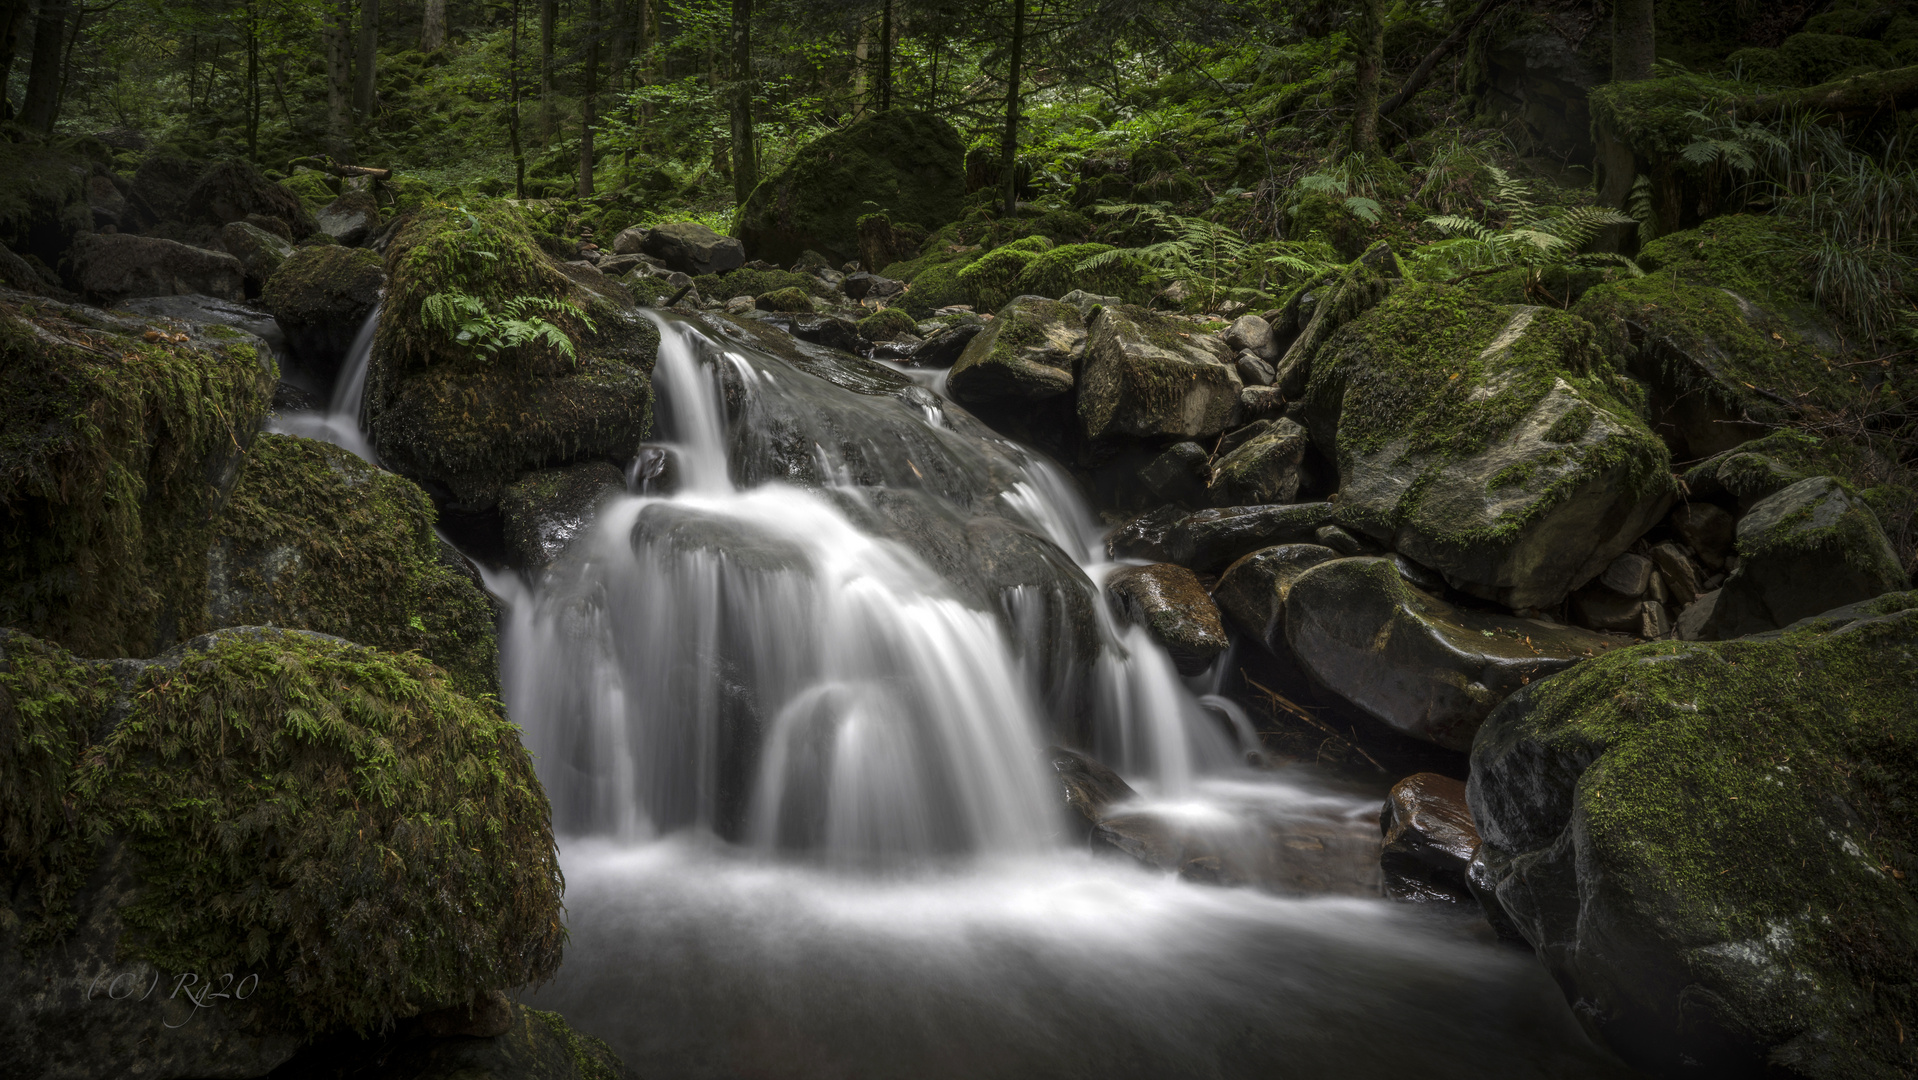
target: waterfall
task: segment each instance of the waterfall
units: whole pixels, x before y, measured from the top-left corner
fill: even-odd
[[[339,370],[328,405],[322,410],[308,410],[275,415],[269,421],[268,430],[312,438],[334,444],[375,465],[379,464],[377,455],[361,427],[362,404],[374,340],[379,324],[380,309],[376,305],[359,328]]]

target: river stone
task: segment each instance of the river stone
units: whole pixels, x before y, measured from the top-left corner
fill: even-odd
[[[1281,418],[1219,459],[1212,467],[1208,491],[1209,502],[1218,507],[1292,502],[1300,485],[1300,469],[1309,440],[1304,428],[1289,419]]]
[[[616,256],[631,256],[644,254],[644,241],[650,230],[640,226],[632,226],[620,231],[614,238],[610,248]]]
[[[373,195],[366,191],[349,189],[317,212],[315,217],[320,231],[348,247],[356,247],[368,239],[379,226],[379,211]]]
[[[294,251],[293,245],[286,240],[258,227],[243,221],[234,221],[223,226],[220,233],[220,241],[225,250],[240,261],[247,281],[256,291]]]
[[[197,178],[185,194],[182,210],[185,217],[217,228],[256,216],[278,220],[290,240],[304,239],[316,230],[315,218],[293,191],[268,179],[252,165],[242,160],[233,159],[214,163]]]
[[[1918,755],[1918,595],[1894,594],[1802,622],[1779,633],[1718,643],[1658,642],[1616,651],[1517,692],[1487,719],[1473,747],[1468,798],[1497,902],[1522,931],[1586,1028],[1640,1070],[1670,1076],[1900,1077],[1912,1074],[1910,981],[1918,966],[1918,837],[1906,802]]]
[[[1590,325],[1559,311],[1487,305],[1445,285],[1407,284],[1345,328],[1317,360],[1307,399],[1309,428],[1340,471],[1338,522],[1441,572],[1454,588],[1514,608],[1550,608],[1598,574],[1663,515],[1674,495],[1668,452],[1637,417]]]
[[[1328,690],[1396,730],[1456,751],[1468,748],[1480,723],[1501,700],[1516,689],[1619,646],[1619,640],[1571,627],[1457,608],[1411,587],[1388,559],[1349,558],[1326,562],[1306,570],[1292,585],[1284,605],[1286,643],[1303,668]]]
[[[1723,640],[1779,628],[1825,610],[1909,587],[1903,568],[1870,508],[1841,482],[1829,477],[1815,477],[1800,482],[1758,503],[1737,525],[1738,567],[1724,582],[1711,619],[1701,632],[1706,640]]]
[[[288,346],[298,364],[328,384],[332,383],[364,322],[378,304],[385,281],[382,259],[370,251],[327,244],[296,248],[267,281],[260,299],[285,332]]]
[[[1385,895],[1401,901],[1473,903],[1466,872],[1478,851],[1480,839],[1467,804],[1466,783],[1430,772],[1416,774],[1398,782],[1390,791],[1379,818],[1383,839],[1380,861]]]
[[[1251,886],[1282,895],[1376,897],[1380,894],[1377,828],[1362,820],[1288,808],[1246,808],[1252,811],[1223,820],[1152,809],[1124,810],[1106,817],[1093,829],[1088,844],[1094,852],[1132,859],[1152,871],[1177,874],[1189,882],[1228,886]]]
[[[1114,560],[1133,559],[1146,559],[1152,561],[1169,561],[1169,556],[1165,544],[1169,532],[1188,515],[1189,510],[1175,504],[1166,504],[1139,515],[1113,531],[1107,536],[1105,545],[1108,557]]]
[[[1234,320],[1224,332],[1223,339],[1234,353],[1249,352],[1268,364],[1280,357],[1271,327],[1265,320],[1256,315],[1243,315]]]
[[[1115,772],[1096,759],[1055,745],[1044,749],[1042,759],[1056,779],[1066,812],[1065,816],[1069,830],[1076,839],[1084,842],[1112,808],[1137,799],[1137,793]]]
[[[955,364],[973,340],[984,331],[985,327],[979,324],[960,324],[928,338],[912,352],[911,361],[915,366],[927,368],[948,368]]]
[[[1651,559],[1657,567],[1665,589],[1672,604],[1682,607],[1695,601],[1702,591],[1698,566],[1680,544],[1667,541],[1653,546],[1650,551]]]
[[[1182,674],[1193,675],[1203,672],[1229,645],[1218,609],[1191,569],[1167,563],[1158,563],[1145,566],[1126,566],[1112,572],[1105,582],[1106,597],[1116,616],[1123,621],[1145,626],[1166,649]]]
[[[1650,559],[1631,552],[1626,552],[1616,557],[1599,577],[1598,581],[1615,592],[1628,597],[1642,596],[1649,588],[1654,567]]]
[[[1287,505],[1235,507],[1202,510],[1185,516],[1167,532],[1164,545],[1170,560],[1201,572],[1216,572],[1242,556],[1272,545],[1315,542],[1318,530],[1331,522],[1335,510],[1331,503],[1308,503]]]
[[[606,461],[592,461],[559,468],[540,470],[520,478],[507,488],[500,502],[507,546],[519,568],[536,571],[552,562],[595,521],[599,510],[610,500],[626,492],[625,479],[620,470]],[[656,479],[669,473],[671,458],[655,447],[655,454],[644,459],[656,472],[642,479]]]
[[[1078,382],[1077,412],[1086,438],[1100,440],[1117,436],[1203,438],[1215,436],[1230,426],[1236,414],[1241,383],[1229,352],[1217,338],[1180,329],[1187,325],[1127,304],[1100,308],[1088,327],[1084,361]]]
[[[229,301],[244,301],[245,266],[234,256],[157,237],[117,233],[113,234],[84,234],[75,239],[70,251],[74,280],[80,291],[90,297],[110,301],[136,297],[202,294]]]
[[[968,406],[992,406],[1037,401],[1069,394],[1074,387],[1073,370],[1086,342],[1086,332],[1076,309],[1062,302],[1035,296],[1019,296],[1008,302],[982,331],[972,338],[948,375],[948,391],[953,400]]]
[[[1213,599],[1223,613],[1243,632],[1276,649],[1283,646],[1285,600],[1297,578],[1313,567],[1340,557],[1339,553],[1317,544],[1284,544],[1261,549],[1239,559],[1225,570],[1212,592]]]
[[[1270,363],[1249,352],[1240,352],[1234,362],[1246,390],[1256,387],[1269,387],[1274,383],[1276,376],[1274,369]]]
[[[1210,477],[1210,459],[1204,448],[1197,443],[1188,440],[1175,443],[1139,470],[1139,479],[1146,489],[1160,498],[1190,506],[1201,506],[1206,503],[1207,487]]]

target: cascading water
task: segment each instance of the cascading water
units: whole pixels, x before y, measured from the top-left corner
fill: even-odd
[[[377,305],[361,325],[339,369],[328,405],[325,409],[291,412],[274,416],[269,423],[269,430],[312,438],[335,444],[371,463],[378,465],[377,456],[361,427],[360,415],[374,338],[377,331],[380,312]]]

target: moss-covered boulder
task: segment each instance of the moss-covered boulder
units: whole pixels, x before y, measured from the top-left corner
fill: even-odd
[[[256,438],[240,481],[229,500],[209,556],[208,620],[214,627],[267,625],[321,632],[394,652],[415,650],[447,670],[453,688],[470,696],[499,693],[494,608],[472,569],[434,534],[435,509],[414,483],[378,469],[339,447],[310,439],[269,433]]]
[[[970,406],[1002,406],[1044,400],[1070,394],[1074,385],[1073,370],[1085,346],[1086,331],[1077,311],[1069,305],[1037,296],[1020,296],[1007,303],[984,329],[972,338],[950,372],[947,388],[954,401]]]
[[[1918,985],[1918,831],[1908,805],[1918,760],[1918,596],[1899,594],[1804,622],[1778,635],[1718,643],[1650,643],[1612,653],[1519,691],[1487,719],[1474,743],[1468,801],[1482,836],[1485,879],[1589,1029],[1640,1069],[1663,1075],[1894,1078],[1918,1072]]]
[[[249,297],[259,295],[264,285],[293,252],[293,245],[280,236],[245,221],[234,221],[223,226],[219,235],[220,244],[225,251],[238,259],[244,272],[246,292]]]
[[[738,210],[734,231],[750,257],[786,265],[810,248],[824,254],[837,265],[859,257],[858,219],[871,212],[886,211],[894,228],[908,224],[931,230],[959,217],[964,193],[964,145],[956,131],[944,120],[931,114],[895,109],[863,119],[801,147],[780,171],[760,183]]]
[[[815,310],[812,300],[802,288],[788,287],[761,294],[755,298],[754,305],[757,310],[782,313],[811,313]]]
[[[900,307],[917,319],[928,318],[941,308],[970,304],[969,294],[958,276],[965,266],[964,262],[946,262],[925,267],[909,280],[907,289],[899,301]]]
[[[1089,324],[1085,356],[1078,381],[1077,412],[1086,437],[1093,440],[1121,437],[1208,437],[1226,430],[1236,417],[1241,382],[1222,341],[1183,327],[1190,325],[1128,305],[1101,308]]]
[[[293,240],[303,239],[318,229],[315,218],[295,193],[265,177],[253,165],[241,160],[229,160],[214,164],[199,176],[187,191],[183,208],[186,215],[200,223],[217,228],[256,215],[277,220],[284,224]]]
[[[223,504],[237,478],[245,449],[262,423],[278,373],[262,340],[226,325],[115,314],[0,290],[0,545],[0,625],[23,629],[89,656],[147,656],[203,628],[208,549]]]
[[[1478,726],[1501,700],[1524,685],[1622,645],[1625,641],[1573,627],[1458,608],[1410,585],[1390,559],[1361,557],[1328,561],[1305,570],[1290,586],[1283,603],[1286,643],[1303,668],[1326,689],[1399,732],[1455,750],[1469,749]]]
[[[1870,368],[1839,365],[1840,341],[1813,304],[1801,257],[1807,238],[1782,218],[1741,215],[1714,219],[1695,229],[1663,237],[1646,246],[1639,259],[1647,275],[1598,286],[1585,293],[1573,310],[1605,331],[1628,361],[1630,372],[1651,387],[1654,428],[1682,459],[1713,455],[1756,437],[1808,408],[1833,412],[1862,403],[1877,381]]]
[[[368,382],[366,406],[371,438],[385,464],[458,508],[490,508],[508,484],[527,472],[584,460],[628,458],[651,429],[653,392],[649,380],[658,345],[658,329],[639,314],[625,288],[586,268],[562,267],[542,251],[526,219],[511,205],[493,203],[476,209],[430,208],[410,218],[386,253],[387,289]],[[517,341],[499,323],[515,314],[540,318],[552,331]],[[477,332],[464,329],[476,308],[484,325]]]
[[[1707,640],[1728,639],[1780,628],[1834,607],[1909,588],[1906,572],[1868,504],[1843,482],[1823,476],[1802,480],[1758,502],[1738,523],[1736,545],[1738,564],[1717,595],[1701,636]]]
[[[381,257],[373,251],[327,244],[297,247],[264,284],[260,301],[272,313],[285,333],[294,359],[303,367],[328,379],[334,376],[366,318],[379,303],[385,276]]]
[[[879,342],[892,341],[907,335],[917,335],[918,324],[911,315],[902,309],[897,307],[883,309],[859,321],[857,327],[859,335],[869,341]]]
[[[1051,241],[1043,236],[1031,236],[997,247],[966,264],[958,273],[959,282],[966,292],[968,303],[978,311],[996,311],[1019,293],[1018,283],[1025,269],[1044,252],[1051,248]]]
[[[560,468],[541,470],[524,476],[507,488],[500,504],[507,548],[521,568],[537,571],[552,563],[580,535],[592,525],[601,507],[626,491],[625,478],[619,469],[604,461],[590,461]],[[655,458],[662,469],[670,468],[670,457]]]
[[[833,289],[813,274],[748,268],[739,268],[723,274],[702,274],[694,278],[695,288],[701,296],[721,300],[741,296],[755,297],[787,288],[796,288],[822,298],[832,296]]]
[[[418,1011],[549,978],[561,959],[560,878],[546,800],[515,728],[491,705],[462,697],[425,657],[386,653],[308,632],[254,628],[199,637],[150,662],[89,662],[19,633],[0,631],[1,864],[8,887],[0,919],[0,1041],[23,1076],[264,1075],[309,1037],[342,1027],[373,1031]]]
[[[1444,285],[1408,283],[1336,333],[1315,360],[1306,399],[1313,437],[1336,463],[1340,476],[1339,521],[1440,572],[1452,586],[1514,608],[1548,608],[1600,572],[1663,515],[1674,495],[1669,454],[1636,412],[1630,382],[1614,368],[1591,325],[1559,311],[1486,305]]]
[[[1212,505],[1223,507],[1293,502],[1299,488],[1301,467],[1309,442],[1307,432],[1293,420],[1281,418],[1275,422],[1261,421],[1263,428],[1212,464],[1208,477],[1207,496]]]
[[[1094,243],[1068,243],[1044,251],[1025,265],[1014,284],[1016,292],[1061,299],[1074,290],[1115,297],[1124,303],[1145,304],[1158,290],[1158,275],[1136,256],[1121,253],[1089,269],[1080,269],[1081,264],[1114,250],[1110,245]]]

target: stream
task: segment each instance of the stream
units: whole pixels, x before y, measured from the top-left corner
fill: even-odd
[[[1477,912],[1393,904],[1378,897],[1377,818],[1383,792],[1298,764],[1253,768],[1258,746],[1237,706],[1216,696],[1218,672],[1184,679],[1142,629],[1117,625],[1098,593],[1108,564],[1096,520],[1059,467],[995,434],[940,395],[940,377],[822,352],[784,358],[715,326],[649,311],[660,327],[658,431],[631,481],[538,577],[491,570],[486,584],[509,605],[501,633],[503,698],[536,758],[560,838],[570,939],[562,973],[525,999],[608,1041],[637,1075],[651,1077],[1599,1077],[1632,1075],[1589,1042],[1534,957],[1496,944]],[[1128,809],[1251,848],[1284,834],[1280,891],[1196,883],[1093,851],[1070,827],[1043,747],[1074,744],[1121,772],[1139,795]],[[327,439],[374,460],[358,424],[372,322],[368,321],[326,410],[277,418],[275,429]]]

